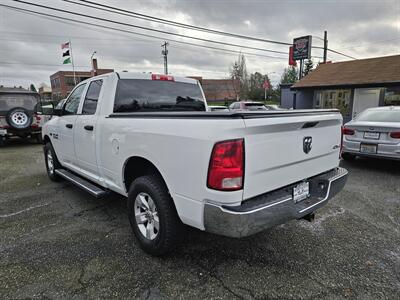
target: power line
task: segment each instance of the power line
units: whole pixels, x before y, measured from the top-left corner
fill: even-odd
[[[243,35],[202,27],[161,18],[139,13],[132,11],[119,8],[86,0],[75,0],[85,3],[79,3],[69,0],[62,0],[62,1],[103,11],[109,12],[117,14],[135,18],[168,25],[194,30],[227,36],[232,37],[263,42],[276,44],[283,45],[292,46],[292,43],[283,42]],[[345,54],[332,49],[327,49],[330,51],[350,58],[354,58]],[[324,49],[324,47],[318,46],[314,46],[311,48],[318,49]],[[323,40],[323,38],[317,36],[313,36],[319,39]]]
[[[79,20],[58,16],[26,9],[21,8],[2,4],[0,6],[10,9],[15,10],[22,13],[30,13],[42,16],[69,21],[81,24],[88,25],[100,28],[121,32],[136,35],[152,38],[160,40],[164,40],[164,38],[147,34],[132,31],[113,27],[104,25],[97,24]],[[279,59],[288,59],[284,57],[282,57],[265,55],[254,53],[247,52],[228,49],[198,44],[187,42],[171,39],[169,39],[170,42],[209,49],[213,50],[222,51],[233,53],[240,53],[248,55],[260,56],[261,57]]]
[[[215,34],[232,37],[263,42],[275,44],[291,46],[292,44],[290,43],[265,39],[249,36],[233,33],[212,29],[207,28],[183,23],[161,18],[139,13],[133,11],[122,9],[115,7],[90,1],[82,0],[77,0],[85,3],[79,3],[69,0],[62,0],[62,1],[70,3],[77,5],[88,7],[95,9],[135,18],[163,24],[173,26]]]
[[[334,50],[328,48],[327,50],[333,53],[335,53],[349,58],[357,60],[357,58],[347,55],[338,51]]]
[[[93,19],[120,25],[127,26],[144,30],[157,32],[159,33],[177,36],[183,38],[187,38],[201,41],[211,43],[229,46],[243,48],[247,49],[274,53],[283,54],[287,55],[287,53],[285,52],[267,49],[246,46],[224,42],[212,40],[196,37],[175,33],[170,32],[162,30],[150,28],[143,26],[135,25],[114,20],[107,19],[99,17],[84,14],[80,13],[52,7],[24,1],[20,0],[11,0],[15,2],[24,4],[38,7],[74,15]]]
[[[232,33],[203,27],[187,24],[166,19],[160,18],[123,9],[86,0],[77,0],[85,3],[79,3],[69,0],[62,0],[62,1],[82,6],[126,16],[158,23],[194,30],[196,30],[209,33],[238,38],[276,44],[283,45],[292,46],[292,43],[290,43],[265,39]],[[353,57],[332,49],[326,49],[331,52],[350,58],[357,59]],[[318,46],[312,46],[312,48],[317,49],[324,49],[324,47]],[[323,38],[317,36],[313,36],[319,39],[324,40]],[[92,5],[85,4],[87,3]]]

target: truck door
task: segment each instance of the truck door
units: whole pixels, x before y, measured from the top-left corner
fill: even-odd
[[[102,79],[90,81],[81,109],[81,113],[77,117],[75,124],[74,136],[74,140],[76,160],[76,164],[81,170],[86,175],[96,179],[98,178],[98,171],[96,157],[96,123],[98,116],[96,113],[98,100],[100,95],[103,81]]]
[[[51,132],[53,144],[58,155],[58,159],[64,164],[75,165],[75,154],[73,137],[75,122],[79,105],[83,92],[85,88],[86,84],[81,84],[74,89],[67,99],[63,109],[62,115],[58,119],[57,129]]]

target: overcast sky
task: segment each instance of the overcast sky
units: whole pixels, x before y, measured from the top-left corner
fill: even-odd
[[[225,78],[229,76],[229,67],[236,58],[238,54],[184,45],[174,42],[169,39],[239,51],[250,52],[274,57],[264,57],[252,55],[245,55],[249,72],[269,73],[274,85],[278,82],[283,69],[287,66],[287,55],[257,51],[234,47],[212,44],[90,19],[57,12],[20,3],[10,0],[0,0],[0,4],[8,5],[33,10],[160,37],[163,39],[148,38],[132,34],[78,24],[20,12],[0,6],[0,85],[11,86],[28,86],[31,82],[38,86],[42,83],[50,84],[48,76],[59,70],[73,70],[70,65],[62,65],[60,44],[71,39],[76,70],[90,70],[90,55],[96,50],[100,68],[113,68],[118,71],[123,70],[159,73],[163,73],[163,60],[160,46],[163,40],[169,41],[169,72],[176,75],[192,76],[196,75],[205,78]],[[101,3],[144,14],[199,26],[266,39],[291,43],[294,37],[305,35],[313,35],[313,45],[322,46],[323,31],[328,30],[329,47],[360,59],[372,57],[400,54],[400,0],[343,0],[329,1],[317,0],[302,1],[200,0],[177,0],[173,1],[153,0],[100,0]],[[288,46],[224,37],[212,34],[174,27],[83,7],[60,0],[25,0],[32,2],[123,22],[171,32],[253,47],[288,52]],[[349,59],[329,52],[328,59],[335,62]],[[317,63],[322,55],[322,50],[313,48],[314,62]]]

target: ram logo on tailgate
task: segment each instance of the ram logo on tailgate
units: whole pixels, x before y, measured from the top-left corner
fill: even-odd
[[[312,147],[312,137],[308,136],[309,137],[304,137],[303,140],[303,149],[304,153],[308,154],[311,151]]]

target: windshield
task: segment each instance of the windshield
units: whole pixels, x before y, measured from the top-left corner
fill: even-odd
[[[250,111],[257,110],[267,110],[267,109],[263,104],[259,103],[245,103],[245,106],[247,110],[252,110]]]
[[[392,110],[367,110],[361,113],[357,119],[357,121],[361,121],[380,122],[400,122],[400,109],[394,109]]]
[[[34,110],[35,106],[39,100],[38,96],[34,94],[19,94],[8,93],[4,94],[0,94],[0,112],[5,112],[9,111],[9,110],[17,107],[21,107],[26,109],[32,111]]]
[[[169,81],[149,80],[127,79],[118,80],[114,106],[114,112],[143,112],[166,111],[205,111],[206,109],[202,93],[200,87],[196,84],[185,83]]]

